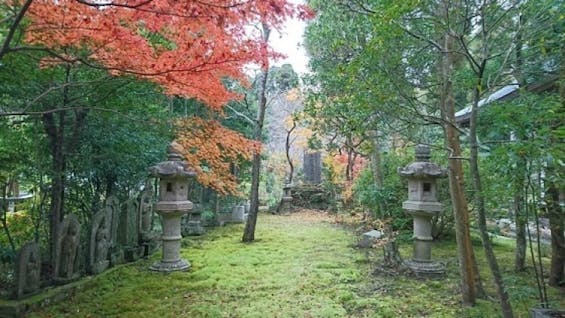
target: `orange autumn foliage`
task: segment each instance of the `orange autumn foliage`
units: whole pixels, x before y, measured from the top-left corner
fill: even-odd
[[[311,15],[305,6],[289,4],[286,0],[263,0],[251,1],[229,0],[200,1],[140,0],[109,0],[105,1],[89,0],[35,0],[26,14],[30,21],[26,31],[26,42],[48,48],[68,62],[69,48],[84,49],[75,51],[82,61],[94,61],[115,75],[130,74],[155,82],[162,86],[167,94],[198,99],[217,111],[227,101],[239,97],[226,89],[221,81],[227,77],[244,80],[243,66],[251,62],[261,63],[266,56],[277,56],[265,46],[259,35],[249,31],[249,24],[261,22],[276,28],[288,17]],[[0,0],[10,5],[14,1]]]
[[[366,167],[368,163],[368,160],[360,156],[352,158],[352,162],[349,162],[351,166],[348,168],[348,157],[346,153],[337,153],[332,156],[326,156],[324,159],[324,164],[327,168],[329,172],[330,180],[333,184],[338,184],[343,185],[342,196],[343,201],[346,203],[353,198],[353,186],[362,169]],[[347,180],[346,175],[346,170],[350,168],[350,180]]]
[[[239,133],[224,127],[216,120],[207,120],[197,117],[193,117],[176,121],[175,126],[177,138],[175,141],[180,147],[176,150],[180,152],[188,163],[193,167],[197,174],[197,180],[204,186],[209,187],[222,194],[238,194],[237,179],[231,172],[232,165],[236,166],[243,160],[250,160],[253,153],[261,152],[261,144],[246,138]]]
[[[304,19],[312,16],[312,12],[304,5],[296,5],[284,0],[206,0],[34,0],[26,14],[25,41],[31,45],[48,49],[52,53],[40,63],[40,67],[48,67],[61,62],[83,63],[108,70],[112,75],[130,75],[159,84],[166,94],[199,100],[215,111],[221,112],[223,104],[240,96],[224,87],[224,79],[229,78],[245,82],[244,66],[253,63],[265,66],[266,59],[280,55],[270,49],[261,37],[260,32],[252,32],[250,25],[262,24],[272,28],[280,28],[285,20],[292,17]],[[239,134],[223,127],[217,122],[194,118],[176,123],[177,142],[182,145],[186,159],[198,173],[198,179],[203,185],[211,187],[224,194],[237,192],[237,183],[229,168],[230,163],[242,159],[249,159],[253,151],[259,151],[259,145],[251,142]],[[10,7],[20,5],[18,0],[0,0],[0,4]]]

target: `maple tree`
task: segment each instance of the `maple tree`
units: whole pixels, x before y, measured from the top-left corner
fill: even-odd
[[[40,49],[48,51],[49,55],[42,60],[40,67],[46,67],[63,63],[71,64],[80,63],[96,68],[106,69],[113,75],[130,75],[159,84],[167,95],[198,99],[214,111],[221,112],[225,103],[240,96],[226,88],[223,80],[230,78],[245,82],[244,66],[254,62],[266,68],[268,57],[278,57],[249,26],[258,23],[274,28],[279,28],[284,20],[291,17],[305,18],[312,13],[305,6],[290,4],[286,0],[252,1],[223,0],[211,2],[201,1],[132,0],[110,1],[66,0],[58,1],[37,0],[21,2],[2,1],[2,5],[9,7],[21,17],[24,13],[28,20],[25,31],[25,40],[29,46],[11,46],[7,40],[4,44],[5,52]],[[249,159],[252,150],[258,151],[258,146],[239,135],[221,127],[218,122],[190,118],[176,123],[179,144],[183,145],[185,157],[199,172],[198,181],[223,193],[236,193],[235,177],[230,175],[227,161],[238,156]],[[217,142],[208,142],[214,137]],[[197,133],[195,126],[202,130]]]
[[[334,152],[329,156],[324,157],[323,161],[328,170],[328,176],[333,184],[338,185],[343,185],[342,198],[347,205],[353,198],[353,187],[362,169],[366,167],[368,163],[367,159],[361,156],[359,156],[346,152]]]
[[[79,67],[106,70],[112,75],[130,77],[158,84],[166,95],[197,99],[220,116],[225,103],[239,96],[224,85],[226,78],[245,82],[244,66],[254,62],[266,69],[268,58],[278,56],[250,26],[260,24],[278,29],[286,19],[292,17],[305,17],[311,14],[305,6],[291,4],[284,0],[252,1],[226,0],[205,1],[129,0],[0,0],[0,34],[0,59],[5,60],[6,55],[31,52],[42,57],[39,67],[61,70],[64,78],[60,88],[63,97],[48,109],[33,114],[41,116],[49,142],[52,165],[50,172],[51,185],[50,216],[51,237],[53,242],[63,216],[66,182],[66,163],[74,148],[65,144],[78,138],[65,138],[71,133],[76,137],[84,127],[91,104],[79,105],[70,99],[67,88],[73,84],[73,77]],[[256,147],[239,136],[220,127],[217,122],[188,118],[176,124],[180,143],[184,143],[186,159],[199,171],[199,180],[223,193],[235,191],[235,179],[226,173],[226,161],[238,157],[246,158]],[[217,142],[203,142],[196,139],[211,137],[218,138]]]
[[[222,81],[226,77],[244,79],[243,66],[251,62],[261,63],[265,56],[277,56],[246,26],[259,21],[278,28],[287,17],[307,14],[305,7],[288,4],[286,0],[256,1],[243,1],[225,0],[210,2],[198,1],[130,0],[103,2],[80,0],[35,0],[27,11],[30,23],[26,30],[26,40],[29,44],[47,47],[55,58],[66,61],[79,61],[85,63],[91,59],[115,75],[130,74],[156,82],[164,88],[167,94],[198,99],[213,108],[218,109],[229,100],[238,97],[225,88]],[[70,54],[68,47],[85,48],[89,50],[76,50]]]
[[[183,154],[188,163],[194,168],[199,182],[204,186],[209,187],[222,194],[239,194],[237,179],[231,172],[231,165],[235,165],[242,160],[250,160],[253,153],[260,152],[261,144],[248,139],[238,132],[225,128],[217,120],[207,120],[197,117],[193,117],[188,119],[178,120],[175,124],[178,145],[175,149]]]

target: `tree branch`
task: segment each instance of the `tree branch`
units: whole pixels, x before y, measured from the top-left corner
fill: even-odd
[[[4,55],[10,51],[10,44],[15,34],[16,30],[21,22],[25,14],[29,8],[33,1],[34,0],[26,0],[26,1],[23,5],[18,13],[15,17],[14,21],[10,27],[3,44],[1,49],[0,50],[0,60],[2,59]]]
[[[247,115],[240,112],[236,110],[236,109],[229,105],[225,105],[225,108],[229,109],[231,111],[236,115],[244,119],[248,122],[253,125],[256,125],[256,121],[252,119],[248,116]]]
[[[113,1],[107,2],[92,2],[84,0],[74,0],[77,2],[88,6],[95,7],[119,7],[135,9],[143,6],[152,2],[154,0],[146,0],[141,2],[137,4],[129,5],[131,4],[123,4],[117,3]]]

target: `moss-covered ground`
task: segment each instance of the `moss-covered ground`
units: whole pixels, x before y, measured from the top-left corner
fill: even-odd
[[[95,278],[87,290],[79,291],[71,298],[29,314],[30,317],[297,317],[498,317],[498,307],[493,300],[482,300],[473,308],[461,308],[454,240],[437,243],[433,248],[433,257],[448,261],[448,276],[441,280],[420,280],[403,276],[373,275],[375,263],[380,261],[379,251],[355,249],[356,233],[334,222],[334,217],[319,213],[305,212],[286,216],[260,215],[256,234],[257,242],[250,244],[240,243],[243,225],[230,225],[215,229],[201,237],[184,239],[182,255],[192,263],[191,271],[166,274],[150,272],[147,267],[159,258],[159,253],[148,259],[107,272]],[[503,267],[517,317],[528,317],[528,308],[536,303],[536,288],[531,272],[518,275],[511,272],[513,254],[511,241],[495,241],[495,246]],[[476,248],[488,292],[494,297],[486,265],[478,248]],[[549,288],[551,300],[561,299],[555,306],[565,306],[562,295],[556,290]],[[410,242],[401,245],[402,254],[409,257],[411,249]]]

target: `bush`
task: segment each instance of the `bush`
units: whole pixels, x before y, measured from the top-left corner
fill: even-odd
[[[362,170],[353,187],[354,196],[356,203],[371,211],[374,217],[392,219],[393,230],[411,229],[412,218],[403,211],[402,206],[402,202],[407,198],[407,188],[404,180],[402,180],[396,171],[398,167],[408,163],[409,159],[405,157],[394,154],[382,154],[383,187],[379,189],[375,185],[373,173],[371,169],[367,167]]]
[[[33,223],[32,217],[29,212],[24,210],[7,214],[7,224],[10,235],[13,240],[16,249],[18,248],[27,242],[34,239],[34,233],[35,229]],[[3,261],[9,258],[14,259],[16,253],[7,251],[11,249],[9,240],[4,228],[0,228],[0,246],[2,247],[0,250],[0,256]]]

